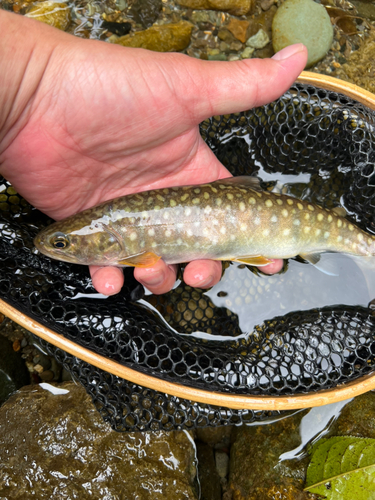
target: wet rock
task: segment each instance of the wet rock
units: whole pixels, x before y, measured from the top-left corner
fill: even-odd
[[[233,35],[236,38],[244,44],[247,38],[247,30],[249,26],[249,21],[245,20],[231,19],[227,26],[226,27]]]
[[[359,436],[357,437],[375,438],[375,392],[369,392],[355,398],[346,405],[344,407],[341,411],[339,416],[330,428],[328,434],[323,437],[328,437],[340,435]]]
[[[255,50],[254,48],[250,47],[246,47],[241,53],[241,57],[242,59],[251,58]]]
[[[178,23],[171,23],[163,25],[159,25],[153,26],[144,31],[141,31],[115,39],[111,38],[112,43],[119,44],[128,47],[142,48],[160,52],[176,52],[184,50],[189,45],[193,26],[192,24],[186,21],[182,21]]]
[[[71,13],[70,9],[66,3],[62,3],[51,1],[47,1],[43,2],[37,2],[32,5],[25,15],[26,16],[37,20],[49,25],[57,28],[64,31],[69,27],[71,20]]]
[[[266,11],[274,4],[276,0],[262,0],[260,4],[262,10]]]
[[[253,18],[249,19],[250,25],[248,31],[248,36],[251,37],[257,33],[259,29],[263,29],[271,40],[272,29],[272,25],[273,19],[277,11],[277,8],[274,4],[270,9],[258,15]]]
[[[333,40],[333,30],[329,16],[325,8],[312,0],[286,0],[279,8],[273,20],[272,29],[272,38],[274,51],[277,52],[285,47],[293,44],[302,42],[308,49],[308,59],[306,67],[311,66],[323,58],[330,48]]]
[[[158,18],[160,13],[162,9],[162,0],[138,0],[133,3],[127,14],[127,15],[136,22],[140,24],[145,28],[152,26]]]
[[[241,426],[233,430],[233,443],[231,448],[229,482],[229,487],[232,493],[232,498],[236,500],[269,500],[277,498],[281,500],[292,499],[304,500],[316,498],[308,493],[303,492],[304,479],[308,458],[298,461],[294,460],[280,461],[279,457],[284,453],[298,447],[301,442],[299,430],[300,421],[306,412],[301,412],[272,424],[257,426]]]
[[[231,43],[236,40],[235,39],[235,38],[231,32],[225,28],[220,28],[218,31],[218,38],[223,41],[227,43]]]
[[[347,61],[334,75],[342,79],[347,80],[359,86],[364,88],[370,92],[375,93],[375,34],[372,30],[369,35],[358,50],[352,53]]]
[[[269,37],[266,32],[262,29],[260,29],[257,33],[248,39],[246,43],[246,46],[251,47],[255,49],[261,49],[265,47],[270,41]]]
[[[193,9],[210,10],[216,10],[229,13],[236,16],[239,16],[247,14],[251,12],[254,6],[254,0],[175,0],[181,6]]]
[[[374,0],[352,0],[351,2],[356,8],[359,16],[360,16],[370,21],[375,21],[375,5],[373,1]]]
[[[231,426],[222,426],[218,427],[214,427],[198,428],[196,431],[197,439],[207,444],[212,447],[216,447],[217,445],[220,447],[225,446],[229,447],[230,443],[231,435],[233,427]]]
[[[218,474],[221,479],[225,479],[227,476],[229,468],[229,458],[228,454],[222,451],[216,451],[215,454],[215,459],[216,467]]]
[[[57,386],[69,392],[65,394],[55,395],[39,386],[25,387],[12,396],[0,409],[0,489],[2,498],[9,500],[24,500],[29,497],[44,500],[70,498],[95,498],[100,499],[131,498],[165,500],[198,499],[194,483],[196,472],[194,459],[195,451],[190,439],[186,432],[117,433],[104,423],[83,388],[72,383],[64,383]]]
[[[14,350],[11,342],[4,337],[0,335],[0,405],[4,403],[13,392],[25,385],[30,384],[30,376],[25,364],[21,357],[21,353]]]
[[[201,496],[200,500],[221,500],[221,494],[220,477],[216,469],[213,449],[208,445],[197,440],[196,447],[197,445],[198,469],[198,474],[201,487]]]

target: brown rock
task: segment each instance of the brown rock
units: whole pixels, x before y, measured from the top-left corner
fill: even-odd
[[[126,35],[111,41],[114,43],[128,47],[141,48],[161,52],[176,52],[184,50],[190,43],[191,33],[193,26],[192,24],[186,21],[181,21],[179,22],[153,26],[145,30]]]
[[[70,391],[65,394],[55,395],[39,386],[26,386],[16,393],[0,408],[0,497],[9,500],[28,500],[32,498],[39,500],[85,498],[100,499],[129,499],[178,500],[185,499],[194,500],[198,498],[194,483],[196,472],[194,463],[195,450],[186,432],[116,433],[102,419],[82,387],[69,382],[57,386]]]
[[[52,1],[46,1],[44,2],[37,2],[31,6],[31,7],[25,15],[27,17],[29,17],[64,31],[69,27],[71,20],[71,12],[69,6],[65,3],[59,3]]]
[[[239,16],[251,13],[254,6],[254,0],[175,0],[181,6],[193,9],[216,10],[229,13],[236,16]]]
[[[292,499],[305,500],[317,497],[303,491],[305,470],[308,462],[308,457],[301,461],[291,460],[280,461],[280,455],[296,448],[301,444],[299,428],[300,422],[306,412],[301,412],[271,424],[259,426],[242,426],[234,429],[232,436],[234,440],[231,449],[229,480],[229,487],[232,492],[232,500],[257,500]]]
[[[274,4],[276,0],[262,0],[260,5],[262,9],[262,10],[266,11]]]
[[[234,36],[236,38],[242,42],[244,44],[247,39],[247,30],[250,24],[249,21],[245,20],[240,20],[232,18],[226,27]]]

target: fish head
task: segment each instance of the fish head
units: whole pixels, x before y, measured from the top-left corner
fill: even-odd
[[[35,237],[34,242],[35,247],[43,254],[54,259],[66,262],[89,265],[115,265],[120,260],[123,249],[115,233],[111,232],[105,225],[97,221],[94,221],[85,225],[76,225],[68,220],[54,223],[44,229]]]

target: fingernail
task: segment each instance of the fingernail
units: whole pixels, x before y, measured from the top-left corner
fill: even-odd
[[[304,46],[302,43],[297,43],[299,44],[294,44],[286,47],[275,54],[272,58],[273,59],[277,61],[285,60],[286,59],[303,50]]]
[[[211,275],[210,274],[207,278],[203,279],[200,280],[195,283],[195,287],[208,287],[212,286],[214,281],[214,277]]]
[[[160,286],[164,281],[165,277],[164,272],[156,272],[151,274],[145,279],[139,280],[143,285],[147,287],[150,286],[154,287],[156,286]]]

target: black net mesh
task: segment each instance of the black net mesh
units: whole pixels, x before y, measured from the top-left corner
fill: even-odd
[[[237,394],[272,396],[297,394],[329,388],[355,379],[372,371],[375,363],[375,319],[370,307],[341,305],[293,312],[280,316],[266,318],[249,333],[242,331],[237,313],[228,306],[219,307],[201,290],[191,288],[183,284],[163,296],[144,295],[142,287],[134,280],[131,269],[126,269],[126,283],[120,294],[106,299],[96,298],[86,267],[54,261],[37,253],[33,246],[33,236],[50,220],[23,200],[3,178],[0,182],[0,258],[2,262],[0,274],[0,297],[17,309],[78,344],[124,365],[157,378],[209,391]],[[329,209],[343,203],[352,219],[365,230],[375,232],[374,212],[375,196],[374,112],[342,95],[297,83],[280,99],[270,104],[250,111],[207,120],[201,126],[202,136],[223,164],[235,175],[247,174],[265,176],[264,188],[274,184],[269,174],[309,174],[308,182],[296,182],[287,188],[287,193],[313,201]],[[146,430],[186,428],[211,425],[236,424],[267,418],[278,413],[220,408],[184,400],[135,385],[96,368],[42,341],[44,348],[60,360],[76,379],[84,385],[104,418],[117,430]],[[247,298],[258,293],[245,280],[237,299],[246,305]],[[198,331],[210,334],[206,337],[193,334]]]

